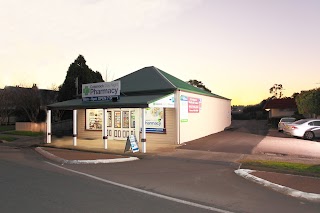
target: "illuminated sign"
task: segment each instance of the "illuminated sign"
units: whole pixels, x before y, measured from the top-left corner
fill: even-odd
[[[104,82],[89,84],[83,84],[82,87],[82,100],[85,101],[96,101],[113,100],[111,99],[116,98],[118,99],[120,95],[120,90],[121,86],[120,81],[115,81],[111,82]]]

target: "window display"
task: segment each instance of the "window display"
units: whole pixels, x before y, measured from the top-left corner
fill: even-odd
[[[102,130],[102,127],[103,113],[102,109],[87,109],[86,112],[86,130]]]
[[[131,111],[131,116],[130,114],[131,118],[131,125],[130,123],[131,128],[135,128],[135,111]]]
[[[145,112],[146,120],[145,124],[146,126],[146,132],[153,132],[164,133],[165,130],[164,123],[165,118],[164,113],[164,108],[157,107],[153,107],[151,108],[147,108]]]
[[[123,124],[122,123],[123,127],[124,128],[129,128],[129,111],[123,111],[122,114],[122,118],[123,122],[122,120]]]
[[[117,128],[121,128],[121,111],[115,111],[114,114],[114,127]]]

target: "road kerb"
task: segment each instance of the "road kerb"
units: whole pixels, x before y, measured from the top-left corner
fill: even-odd
[[[294,197],[299,198],[310,201],[320,203],[320,194],[303,192],[298,190],[277,184],[271,182],[255,176],[250,174],[250,173],[255,172],[255,170],[245,169],[237,169],[239,170],[235,170],[235,173],[240,176],[246,179],[254,182],[264,186],[270,188],[275,191]]]
[[[59,157],[51,153],[46,151],[40,147],[35,148],[36,151],[45,157],[61,164],[90,164],[109,163],[115,163],[126,162],[130,161],[139,160],[139,158],[135,157],[118,158],[112,159],[105,159],[87,160],[67,160]]]

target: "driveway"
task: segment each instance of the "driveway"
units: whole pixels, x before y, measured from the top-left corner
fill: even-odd
[[[245,154],[261,154],[284,155],[292,155],[302,157],[320,158],[320,145],[319,141],[310,141],[291,137],[274,129],[270,129],[265,120],[247,120],[241,121],[237,120],[232,122],[231,127],[227,130],[185,143],[185,145],[179,147],[179,149],[189,149],[206,151]]]

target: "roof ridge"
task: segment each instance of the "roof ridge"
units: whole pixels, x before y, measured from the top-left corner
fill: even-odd
[[[159,74],[166,80],[168,81],[166,82],[169,82],[174,88],[178,89],[168,78],[164,76],[162,72],[164,72],[156,67],[152,66],[157,72]]]

